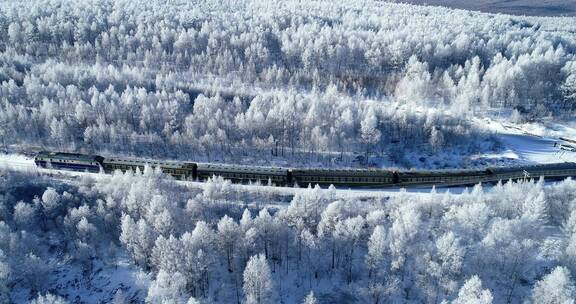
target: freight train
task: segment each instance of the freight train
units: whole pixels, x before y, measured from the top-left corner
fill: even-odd
[[[213,176],[219,176],[237,183],[257,182],[282,186],[303,185],[319,185],[324,186],[333,185],[337,187],[385,187],[438,186],[454,186],[471,185],[479,183],[494,183],[499,181],[515,180],[528,178],[563,179],[576,176],[576,164],[571,162],[513,167],[490,167],[485,169],[469,170],[444,170],[406,171],[371,169],[316,169],[244,166],[187,162],[150,161],[133,159],[107,158],[97,155],[55,152],[39,152],[34,159],[37,167],[86,172],[98,172],[111,173],[118,170],[123,172],[130,171],[143,171],[146,165],[156,168],[160,168],[162,172],[180,180],[187,180],[204,181]]]

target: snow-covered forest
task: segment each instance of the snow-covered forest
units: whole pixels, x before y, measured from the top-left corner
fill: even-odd
[[[170,0],[6,0],[0,2],[0,153],[42,149],[152,158],[290,166],[377,167],[472,167],[474,155],[502,155],[525,162],[533,159],[505,150],[491,122],[530,122],[545,118],[560,122],[576,115],[576,18],[545,18],[496,15],[368,0],[317,1],[283,0]],[[448,192],[415,193],[354,190],[235,185],[216,176],[205,183],[176,181],[154,169],[109,175],[57,172],[28,167],[21,163],[9,168],[0,165],[0,303],[239,303],[245,304],[286,303],[573,303],[576,296],[576,182],[518,181],[483,188],[480,184],[455,195]],[[509,134],[508,140],[536,145],[535,152],[552,151],[552,139]]]
[[[187,183],[168,179],[148,167],[143,173],[106,175],[70,180],[40,176],[35,172],[0,171],[0,302],[12,303],[42,297],[39,301],[48,298],[65,301],[124,303],[128,301],[154,303],[351,303],[573,303],[576,293],[573,276],[576,272],[576,181],[569,180],[553,185],[530,181],[502,184],[486,190],[479,185],[458,195],[443,193],[418,194],[401,192],[390,196],[348,196],[346,191],[314,188],[300,189],[293,196],[266,191],[266,187],[235,186],[218,178],[192,187]]]
[[[55,149],[187,159],[271,163],[318,163],[323,165],[354,166],[360,155],[385,156],[398,166],[404,166],[403,155],[411,151],[483,151],[499,147],[490,134],[469,120],[472,115],[510,115],[517,120],[551,115],[571,116],[576,102],[576,43],[573,18],[543,19],[483,14],[447,9],[368,1],[158,1],[92,0],[82,1],[48,0],[44,1],[1,1],[0,11],[0,145],[15,144]]]

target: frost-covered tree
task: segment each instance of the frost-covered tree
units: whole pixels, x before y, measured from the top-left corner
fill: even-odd
[[[434,258],[429,263],[428,270],[436,284],[435,298],[438,299],[440,296],[439,292],[444,292],[449,293],[454,292],[457,285],[457,281],[460,277],[464,260],[465,249],[459,244],[460,240],[455,236],[453,232],[448,232],[437,239],[435,245],[437,254],[435,260]]]
[[[185,185],[162,177],[162,172],[122,173],[96,178],[82,178],[73,184],[55,180],[56,189],[44,199],[35,197],[30,204],[18,202],[24,188],[42,194],[50,191],[39,187],[51,181],[53,177],[0,169],[0,292],[9,303],[22,292],[34,293],[53,289],[52,270],[63,263],[82,270],[67,273],[87,281],[101,273],[135,271],[138,284],[119,286],[113,281],[101,293],[95,292],[93,298],[108,302],[118,287],[137,301],[185,303],[192,297],[200,301],[239,300],[262,292],[260,302],[300,301],[320,283],[323,293],[339,292],[344,285],[359,301],[374,303],[401,300],[420,302],[486,303],[510,299],[525,302],[543,302],[547,299],[573,299],[574,286],[570,273],[576,257],[576,213],[574,209],[576,182],[568,180],[550,185],[531,181],[521,181],[487,187],[476,186],[459,194],[432,192],[428,194],[401,192],[383,199],[381,194],[362,193],[360,201],[356,194],[332,189],[297,189],[297,195],[254,187],[232,187],[230,193],[205,204],[202,185]],[[168,210],[172,219],[164,229],[174,232],[165,236],[150,223],[156,219],[148,204],[156,199],[154,210]],[[47,230],[34,228],[34,222],[24,229],[31,207],[35,210],[33,221],[46,224]],[[49,212],[43,206],[55,192],[60,206]],[[244,273],[246,277],[244,294],[241,286]],[[534,282],[531,293],[525,282]],[[193,209],[192,204],[203,204],[200,209]]]
[[[161,234],[166,236],[173,232],[174,226],[174,222],[173,207],[165,196],[159,195],[154,195],[151,200],[147,208],[145,216],[149,223]]]
[[[412,102],[416,101],[421,102],[426,102],[426,99],[430,97],[433,86],[432,81],[432,77],[428,70],[428,64],[419,61],[417,57],[413,55],[410,57],[406,66],[406,70],[404,78],[401,80],[396,89],[396,95],[398,99],[404,102]]]
[[[37,215],[35,206],[20,201],[14,206],[14,210],[13,214],[14,220],[18,225],[20,229],[26,230],[34,227],[36,224],[35,220]]]
[[[458,297],[451,303],[456,304],[472,303],[477,304],[488,304],[492,303],[493,299],[492,295],[490,291],[486,289],[482,289],[482,283],[478,276],[473,276],[465,282],[458,292]]]
[[[50,293],[46,293],[45,295],[40,294],[34,299],[29,303],[33,304],[65,304],[69,302],[65,300],[65,299],[59,296]]]
[[[233,260],[235,257],[239,233],[238,224],[235,223],[233,219],[226,215],[221,218],[217,225],[218,233],[218,245],[222,253],[226,260],[227,267],[229,272],[233,272]]]
[[[526,198],[525,202],[523,206],[523,213],[522,217],[524,220],[533,222],[536,221],[545,221],[547,216],[547,204],[544,192],[543,191],[539,191]]]
[[[179,270],[189,277],[194,289],[197,290],[197,294],[203,295],[209,290],[210,276],[210,269],[217,260],[214,256],[217,238],[213,230],[204,222],[200,221],[196,225],[192,233],[186,233],[181,236],[180,240],[182,245]]]
[[[44,191],[44,192],[42,196],[42,202],[41,200],[42,206],[44,211],[48,217],[53,216],[61,207],[61,198],[60,194],[58,194],[54,188],[49,188]]]
[[[394,277],[390,277],[384,282],[373,282],[369,283],[366,287],[360,288],[360,294],[365,296],[366,299],[371,303],[378,304],[386,301],[387,297],[394,293],[399,289],[400,283],[398,279]]]
[[[325,246],[329,246],[330,250],[331,259],[330,260],[330,268],[334,269],[336,266],[337,244],[336,242],[337,240],[334,234],[335,228],[337,224],[339,219],[346,216],[343,206],[343,202],[337,201],[328,205],[321,214],[321,218],[318,224],[318,235],[322,240],[322,242],[325,242]]]
[[[182,255],[181,251],[183,247],[181,241],[177,238],[171,235],[167,238],[161,235],[156,240],[154,246],[152,250],[152,264],[159,270],[163,270],[170,274],[174,273],[180,270],[181,261]]]
[[[574,303],[576,298],[576,288],[572,279],[570,272],[567,268],[558,266],[550,273],[537,282],[532,292],[532,303],[542,303],[546,304],[550,303]]]
[[[306,296],[302,302],[302,304],[317,304],[317,301],[313,291],[309,291],[311,292]]]
[[[386,232],[384,227],[378,224],[374,229],[368,241],[368,251],[365,262],[367,267],[369,270],[369,278],[380,269],[384,266],[383,263],[386,257],[386,251],[388,247],[387,240]]]
[[[136,222],[128,215],[122,215],[120,240],[127,248],[131,253],[136,262],[146,266],[149,263],[153,247],[154,247],[157,235],[153,229],[144,219],[141,219]]]
[[[36,1],[21,4],[2,2],[1,41],[0,95],[4,98],[0,106],[0,144],[31,143],[52,148],[187,159],[241,161],[248,152],[261,164],[279,161],[353,165],[353,153],[385,151],[396,157],[405,149],[424,150],[456,146],[473,149],[489,136],[460,117],[474,113],[486,116],[489,108],[517,109],[523,116],[558,115],[573,111],[574,57],[573,34],[567,21],[534,20],[523,17],[493,16],[443,9],[379,2],[368,7],[353,1],[331,5],[293,1],[181,4],[164,5],[155,1],[136,9],[132,2],[124,0],[100,9],[91,9],[94,3],[64,3],[60,0],[50,0],[41,14],[35,11]],[[204,15],[196,13],[207,9],[218,13]],[[334,22],[317,22],[318,15]],[[434,107],[431,112],[421,107]],[[194,16],[192,20],[181,15]]]
[[[389,244],[392,256],[392,269],[397,269],[402,268],[406,260],[408,247],[418,233],[418,228],[420,224],[421,220],[418,210],[409,206],[401,207],[397,212],[396,216],[389,233],[390,244]]]
[[[11,273],[10,266],[7,262],[7,258],[2,249],[0,249],[0,303],[8,303],[9,301],[9,296],[8,281],[10,277]]]
[[[193,297],[190,297],[186,303],[187,304],[200,304],[201,302]]]
[[[275,235],[276,230],[276,226],[274,220],[268,212],[267,208],[263,208],[258,215],[254,220],[254,224],[255,228],[264,250],[265,257],[268,258],[270,257],[271,246],[273,242],[273,238]]]
[[[242,216],[239,222],[240,224],[240,228],[245,232],[252,227],[253,223],[253,219],[250,210],[246,208],[243,212],[242,215]]]
[[[251,257],[247,264],[243,274],[243,288],[246,298],[246,303],[254,303],[258,304],[263,303],[270,303],[273,289],[274,286],[271,271],[267,261],[264,255],[260,254]]]
[[[114,294],[114,296],[112,299],[112,304],[124,304],[129,303],[129,300],[127,296],[122,289],[118,289]]]
[[[371,147],[379,141],[381,137],[381,132],[378,127],[378,119],[374,109],[370,108],[365,115],[364,119],[361,122],[361,137],[366,145],[366,158],[370,152]]]
[[[356,249],[356,248],[362,239],[364,232],[364,228],[365,222],[363,216],[356,216],[358,217],[349,218],[342,221],[337,221],[334,232],[334,237],[340,244],[343,256],[343,267],[347,274],[347,278],[348,282],[351,282],[353,278],[353,267]]]
[[[444,136],[442,132],[439,128],[433,126],[431,131],[430,138],[430,145],[436,152],[444,146]]]
[[[178,272],[168,273],[164,270],[160,270],[155,279],[151,284],[146,298],[146,303],[160,303],[164,304],[175,303],[185,303],[190,297],[186,290],[186,286],[187,282],[185,276]]]
[[[569,61],[563,69],[567,76],[564,82],[561,87],[564,96],[565,101],[569,104],[566,106],[573,108],[576,101],[576,61]]]

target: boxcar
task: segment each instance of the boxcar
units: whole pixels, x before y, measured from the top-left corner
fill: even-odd
[[[103,162],[104,172],[111,173],[117,170],[121,170],[123,172],[130,170],[134,172],[138,171],[143,172],[146,165],[156,168],[159,167],[163,173],[168,174],[177,179],[184,180],[191,180],[196,178],[196,163],[178,162],[169,162],[151,161],[127,159],[111,158],[106,158]]]
[[[422,185],[424,186],[429,185],[445,186],[458,185],[469,185],[476,184],[480,182],[486,181],[490,174],[487,170],[437,170],[435,171],[407,171],[399,172],[399,186]]]
[[[67,170],[83,172],[91,172],[95,173],[100,172],[104,158],[100,156],[74,153],[52,152],[39,152],[35,158],[35,163],[38,167],[62,170]]]
[[[220,176],[226,179],[228,179],[234,182],[244,183],[253,182],[260,182],[265,184],[269,181],[276,185],[285,185],[288,181],[288,170],[284,168],[272,167],[244,166],[215,164],[197,163],[197,169],[198,179],[202,181],[214,176]]]
[[[346,187],[426,186],[447,186],[470,185],[482,182],[496,182],[500,180],[517,180],[525,178],[536,179],[543,177],[547,179],[560,179],[576,176],[576,164],[571,162],[550,164],[510,167],[491,167],[484,170],[443,170],[421,171],[398,171],[373,169],[292,169],[273,167],[243,166],[199,163],[110,158],[104,158],[98,155],[92,155],[73,153],[49,152],[39,152],[35,158],[35,162],[38,167],[86,172],[99,172],[103,170],[107,173],[111,173],[117,170],[126,171],[143,171],[146,165],[161,169],[163,173],[171,175],[177,179],[188,180],[206,180],[213,176],[221,176],[234,182],[243,183],[251,182],[271,183],[275,185],[289,185],[298,184],[303,186],[320,184],[324,186],[331,185]]]
[[[397,176],[394,171],[361,169],[291,169],[291,177],[294,183],[303,186],[320,184],[318,185],[350,186],[373,187],[390,186],[397,182]]]
[[[536,165],[513,167],[492,167],[487,169],[491,174],[492,181],[496,182],[500,180],[506,181],[511,179],[516,180],[525,178],[536,179],[543,177],[547,179],[564,179],[564,178],[576,176],[576,163],[567,162],[565,163],[560,163]]]

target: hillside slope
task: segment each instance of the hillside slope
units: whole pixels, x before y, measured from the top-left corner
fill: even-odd
[[[500,13],[518,15],[541,16],[576,16],[576,1],[552,0],[545,0],[541,1],[529,0],[481,0],[477,1],[457,0],[404,0],[394,2],[400,2],[423,5],[427,5],[442,6],[461,9],[474,10],[492,13]]]
[[[241,1],[191,3],[187,1],[88,1],[76,2],[52,0],[24,2],[12,1],[0,2],[0,138],[2,145],[42,146],[54,150],[91,151],[109,155],[128,155],[270,165],[360,167],[422,167],[423,163],[439,168],[464,166],[471,153],[499,152],[497,144],[484,128],[470,125],[471,117],[487,117],[494,113],[505,113],[514,121],[538,119],[545,116],[570,117],[576,107],[576,39],[572,18],[527,18],[376,1]],[[410,160],[423,158],[428,161],[415,163]],[[445,153],[461,155],[446,159]]]

